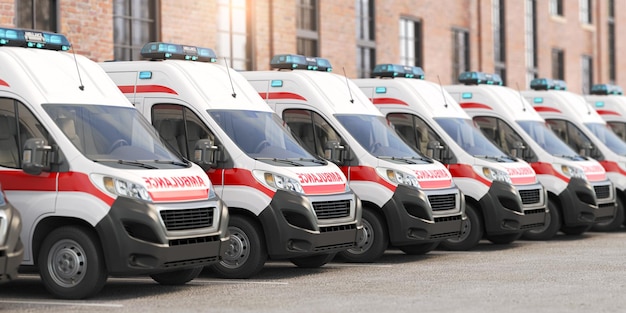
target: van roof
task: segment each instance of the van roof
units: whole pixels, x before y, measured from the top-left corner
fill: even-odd
[[[558,115],[562,114],[564,118],[583,124],[591,122],[606,124],[602,118],[588,102],[580,95],[568,91],[558,90],[537,91],[533,90],[527,90],[522,92],[523,96],[532,103],[536,111],[541,111]]]

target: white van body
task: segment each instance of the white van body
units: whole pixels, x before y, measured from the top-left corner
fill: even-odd
[[[542,185],[538,182],[533,169],[525,161],[509,157],[486,138],[473,125],[470,118],[459,105],[441,86],[424,80],[400,77],[388,78],[357,79],[353,80],[394,126],[395,130],[407,143],[425,154],[434,152],[428,144],[436,140],[442,145],[438,159],[448,167],[456,184],[466,197],[466,203],[471,204],[478,215],[472,226],[478,228],[479,233],[496,240],[507,238],[514,239],[524,231],[544,227],[546,220],[546,193]],[[499,181],[485,175],[484,168],[508,174],[509,179]],[[481,236],[468,240],[474,242],[468,248],[478,243]]]
[[[96,63],[84,57],[63,51],[0,45],[0,126],[11,135],[1,142],[0,179],[8,200],[21,212],[23,224],[21,238],[24,244],[23,265],[37,265],[47,289],[56,296],[66,298],[83,298],[96,294],[104,284],[108,274],[117,276],[148,274],[160,283],[171,284],[184,283],[194,278],[204,266],[217,262],[228,239],[227,232],[228,211],[216,194],[205,172],[198,166],[179,158],[165,147],[156,131],[130,103]],[[0,28],[0,38],[13,45],[27,36],[38,38],[49,36],[55,41],[68,41],[61,35]],[[70,49],[68,43],[62,50]]]
[[[585,232],[593,224],[605,219],[611,219],[615,213],[615,199],[612,182],[607,179],[606,172],[600,164],[592,159],[579,156],[551,133],[545,126],[545,121],[518,92],[505,86],[480,84],[482,85],[457,85],[444,87],[469,115],[484,134],[503,150],[511,154],[517,154],[532,166],[539,180],[547,191],[549,198],[548,205],[552,218],[560,221],[561,225],[559,229],[567,234],[575,235]],[[515,147],[521,143],[523,147]]]
[[[521,92],[525,99],[529,101],[555,133],[575,151],[598,161],[604,168],[609,179],[614,183],[614,197],[617,204],[615,217],[600,224],[598,230],[614,230],[620,227],[624,221],[624,206],[626,194],[626,143],[611,131],[606,122],[582,96],[565,90],[528,90]]]
[[[244,76],[300,139],[311,153],[334,160],[329,154],[331,144],[336,144],[350,156],[338,164],[348,179],[350,186],[363,202],[363,222],[366,235],[357,247],[341,254],[349,260],[360,262],[372,261],[382,255],[388,242],[408,253],[424,253],[434,249],[441,240],[448,238],[458,238],[462,231],[465,219],[463,198],[447,169],[441,163],[419,156],[409,147],[389,128],[382,115],[352,81],[343,76],[327,72],[303,70],[281,70],[277,71],[257,71],[243,72]],[[386,156],[410,152],[415,157],[399,158]],[[418,181],[421,189],[415,187]],[[365,127],[358,131],[353,128]],[[313,124],[311,118],[317,119]],[[306,134],[314,134],[314,138]]]
[[[23,245],[20,239],[21,223],[21,218],[20,214],[6,199],[1,184],[0,186],[0,283],[2,283],[16,279],[18,276],[18,269],[23,257]]]
[[[305,151],[284,127],[282,122],[241,75],[221,64],[168,59],[155,61],[109,62],[100,64],[126,96],[156,127],[163,137],[178,138],[172,145],[186,157],[192,158],[194,144],[197,139],[210,138],[220,150],[221,160],[214,166],[205,168],[218,193],[228,206],[231,214],[231,222],[243,219],[246,225],[230,225],[231,243],[224,259],[212,268],[222,276],[230,278],[246,278],[258,272],[267,259],[289,259],[297,265],[307,267],[318,267],[329,261],[336,252],[345,250],[354,246],[361,228],[361,210],[360,201],[348,186],[346,177],[335,164],[316,158]],[[302,190],[295,191],[268,185],[265,175],[271,175],[294,181],[302,186]],[[246,230],[248,224],[255,224],[255,229]],[[177,126],[163,126],[167,121]],[[141,74],[151,77],[141,79]],[[185,118],[179,113],[185,110]]]

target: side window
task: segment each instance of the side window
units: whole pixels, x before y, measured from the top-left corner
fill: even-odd
[[[418,117],[407,113],[393,113],[386,116],[391,123],[395,130],[406,143],[413,148],[419,150],[422,154],[427,155],[431,154],[428,148],[428,144],[433,141],[437,141],[441,144],[444,144],[440,137],[425,121]]]
[[[522,144],[523,146],[528,147],[527,143],[519,136],[517,132],[510,127],[506,122],[498,118],[485,116],[477,116],[473,118],[474,122],[485,136],[493,142],[505,152],[510,155],[516,154],[515,150],[517,149],[518,144]],[[523,158],[528,162],[536,161],[536,156],[533,151],[527,148]]]
[[[171,149],[179,153],[186,158],[189,159],[194,150],[195,142],[200,139],[209,139],[214,140],[214,136],[196,115],[189,109],[182,106],[171,104],[158,104],[152,107],[152,123],[162,138]]]
[[[607,123],[613,132],[624,141],[626,142],[626,123],[620,122],[611,122],[607,121]]]
[[[335,141],[342,142],[341,138],[325,119],[318,114],[312,111],[295,109],[285,110],[282,117],[294,134],[301,142],[304,148],[311,153],[322,158],[328,158],[324,152],[324,148],[329,141]]]
[[[555,134],[567,144],[575,151],[581,155],[589,156],[598,160],[602,156],[598,149],[594,147],[590,139],[577,127],[573,124],[565,120],[550,119],[545,121]]]
[[[14,99],[0,98],[0,166],[15,168],[21,168],[21,157],[24,144],[27,139],[36,137],[46,139],[49,144],[54,144],[48,133],[43,126],[27,108],[20,102]]]

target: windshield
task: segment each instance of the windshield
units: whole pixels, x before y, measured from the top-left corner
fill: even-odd
[[[119,167],[168,168],[167,164],[175,166],[190,165],[180,157],[167,149],[157,132],[141,114],[133,107],[72,104],[44,104],[43,108],[65,135],[82,154],[93,161],[109,163],[108,165]],[[132,164],[124,161],[136,162]]]
[[[249,156],[256,159],[279,159],[283,160],[290,159],[317,160],[314,156],[307,152],[290,133],[284,125],[284,122],[273,112],[248,111],[244,110],[212,110],[214,111],[207,111],[234,143]]]
[[[383,158],[416,159],[430,162],[430,160],[418,153],[407,145],[395,132],[388,124],[384,117],[372,115],[336,115],[336,117],[343,126],[358,142],[365,149],[374,156]]]
[[[565,157],[573,157],[583,159],[554,133],[551,129],[549,129],[543,121],[519,121],[517,122],[532,139],[543,149],[554,156]]]
[[[435,120],[457,144],[461,146],[463,150],[475,157],[496,158],[500,158],[507,155],[484,136],[480,130],[473,126],[471,120],[460,118],[435,118]]]
[[[594,135],[613,152],[619,155],[626,156],[626,143],[623,141],[604,124],[600,123],[585,123],[586,127],[591,130]]]

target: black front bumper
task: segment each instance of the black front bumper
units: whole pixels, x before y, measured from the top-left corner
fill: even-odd
[[[563,218],[563,225],[569,227],[592,225],[595,221],[598,210],[597,199],[593,188],[588,181],[578,178],[571,178],[568,185],[558,196],[561,206]]]

